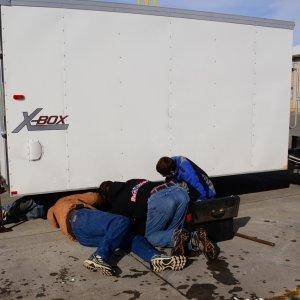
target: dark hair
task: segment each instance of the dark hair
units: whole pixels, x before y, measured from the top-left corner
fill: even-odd
[[[160,158],[156,166],[157,173],[158,171],[162,176],[166,177],[172,175],[172,172],[174,172],[176,168],[176,166],[174,162],[171,158],[167,157],[164,157]]]
[[[111,181],[105,181],[101,183],[98,190],[99,195],[104,199],[106,199],[108,195],[108,192],[112,183],[114,182]]]

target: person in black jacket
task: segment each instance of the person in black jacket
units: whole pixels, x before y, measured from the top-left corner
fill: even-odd
[[[101,184],[99,190],[101,197],[106,200],[106,210],[112,213],[123,215],[130,218],[134,223],[134,228],[137,233],[144,235],[153,246],[168,247],[172,248],[172,255],[186,255],[186,243],[190,242],[190,248],[195,252],[202,250],[208,259],[212,260],[218,256],[218,249],[216,245],[209,241],[205,231],[198,234],[191,239],[189,233],[183,229],[183,225],[189,202],[189,197],[187,191],[174,182],[153,182],[143,179],[132,179],[126,182],[116,182],[106,181]]]

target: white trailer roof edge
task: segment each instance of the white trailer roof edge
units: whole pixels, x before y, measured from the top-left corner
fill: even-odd
[[[210,21],[223,22],[257,26],[277,28],[288,29],[293,30],[295,26],[295,22],[280,20],[261,18],[218,13],[198,11],[163,7],[141,6],[130,4],[117,3],[86,0],[64,0],[60,1],[46,0],[0,0],[0,5],[13,6],[47,7],[54,8],[66,8],[73,9],[90,10],[137,14],[152,15],[171,17],[179,18],[194,19]]]

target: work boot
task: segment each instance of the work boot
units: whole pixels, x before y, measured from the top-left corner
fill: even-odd
[[[192,251],[195,253],[198,253],[199,256],[202,252],[204,254],[208,261],[210,261],[214,260],[218,258],[220,252],[220,248],[216,244],[209,240],[208,236],[207,235],[207,231],[203,228],[199,228],[198,230],[191,233],[191,238],[190,242],[192,247]]]
[[[83,265],[90,270],[96,272],[96,271],[100,271],[103,275],[111,276],[115,275],[115,271],[112,266],[105,262],[103,260],[100,255],[94,254],[90,257],[90,258],[84,261]]]
[[[197,257],[201,255],[202,253],[203,246],[198,237],[197,231],[194,231],[190,233],[190,238],[188,244],[188,250],[189,248],[188,256],[191,257]]]
[[[161,255],[157,255],[152,258],[150,264],[151,269],[155,272],[161,272],[167,269],[170,269],[174,271],[178,271],[183,269],[185,265],[187,260],[185,256],[169,256],[162,254]]]
[[[173,236],[173,247],[171,251],[171,255],[174,256],[185,256],[186,244],[189,238],[189,233],[187,230],[183,229],[178,229],[174,231]]]

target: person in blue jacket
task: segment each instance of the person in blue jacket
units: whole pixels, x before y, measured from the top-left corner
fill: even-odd
[[[163,176],[167,178],[167,180],[174,180],[178,182],[184,182],[189,186],[189,190],[193,190],[194,194],[196,193],[195,197],[197,200],[212,199],[216,197],[216,192],[212,182],[204,171],[194,163],[186,157],[180,156],[171,157],[164,157],[160,158],[156,166],[156,170]]]

